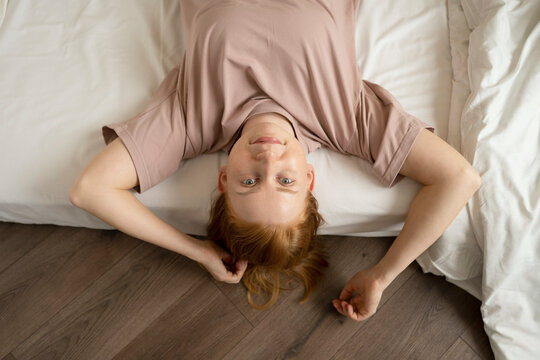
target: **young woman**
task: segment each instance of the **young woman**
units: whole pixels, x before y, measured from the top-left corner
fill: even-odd
[[[362,320],[374,314],[384,290],[396,276],[440,236],[480,185],[480,177],[460,154],[433,133],[434,129],[404,111],[395,98],[380,86],[362,79],[356,61],[354,34],[358,1],[308,0],[181,0],[186,48],[181,64],[168,73],[144,112],[129,120],[103,127],[103,136],[107,145],[85,168],[74,183],[70,192],[71,202],[127,234],[182,254],[200,263],[219,281],[236,283],[243,279],[250,304],[264,309],[276,301],[283,275],[298,279],[304,286],[306,300],[328,264],[315,238],[322,218],[318,212],[316,199],[311,194],[315,186],[316,170],[307,161],[306,155],[320,147],[362,158],[373,164],[373,172],[384,186],[392,186],[406,175],[424,184],[413,201],[403,229],[387,253],[376,266],[353,276],[333,304],[337,311],[354,320]],[[182,160],[222,150],[229,154],[227,164],[221,170],[216,183],[221,193],[213,205],[208,226],[209,241],[198,241],[161,220],[139,202],[128,190],[133,188],[140,193],[156,185],[175,172]],[[260,290],[271,296],[263,306],[256,306],[250,296]],[[348,179],[336,179],[336,186]]]

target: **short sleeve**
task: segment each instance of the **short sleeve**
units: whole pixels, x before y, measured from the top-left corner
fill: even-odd
[[[105,143],[108,144],[118,137],[123,141],[133,161],[140,185],[134,188],[138,193],[142,193],[161,182],[171,175],[178,169],[184,154],[186,138],[185,115],[182,108],[178,91],[178,81],[181,64],[170,71],[162,82],[145,110],[135,117],[123,122],[102,126],[102,132]]]
[[[373,165],[373,173],[386,187],[392,187],[404,177],[399,172],[417,137],[424,127],[434,133],[434,127],[423,122],[405,111],[397,100],[384,88],[374,83],[362,80],[359,96],[355,112],[357,125],[357,132],[349,146],[349,152],[365,159]]]

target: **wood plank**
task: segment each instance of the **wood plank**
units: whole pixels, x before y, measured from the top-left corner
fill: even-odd
[[[235,284],[229,284],[211,279],[219,290],[233,303],[244,317],[254,326],[258,324],[267,316],[271,313],[271,309],[267,310],[257,310],[249,305],[247,299],[247,290],[243,283]],[[291,295],[292,291],[282,291],[273,307],[274,308],[286,301]],[[301,296],[299,292],[297,296]]]
[[[269,310],[269,314],[230,352],[226,355],[224,359],[233,359],[240,358],[253,359],[282,358],[297,357],[309,359],[319,358],[328,359],[346,342],[363,323],[359,323],[349,320],[337,312],[333,307],[331,301],[338,296],[346,282],[358,271],[373,266],[384,254],[390,245],[393,239],[384,239],[345,237],[337,237],[324,240],[329,244],[330,262],[331,266],[327,271],[324,279],[319,288],[305,304],[298,304],[297,299],[303,294],[300,288],[293,290],[291,294],[284,302]],[[391,296],[412,274],[416,270],[412,265],[398,277],[384,293],[379,310]]]
[[[489,338],[486,333],[484,329],[484,324],[480,314],[475,320],[463,333],[461,337],[466,344],[471,348],[484,360],[490,360],[494,359],[494,355],[490,343]]]
[[[5,270],[52,233],[58,230],[58,226],[52,225],[34,225],[10,223],[2,222],[0,228],[0,254],[3,254],[0,258],[0,273]]]
[[[85,289],[92,282],[103,274],[117,261],[138,244],[136,240],[122,236],[115,232],[99,231],[88,229],[68,227],[55,227],[55,230],[26,254],[0,274],[0,336],[2,340],[0,348],[0,357],[3,357],[35,331],[44,323]],[[19,240],[18,235],[10,238],[10,243]],[[36,227],[29,226],[30,231]]]
[[[258,310],[250,306],[247,299],[247,289],[241,282],[239,287],[237,284],[229,284],[213,280],[215,284],[234,304],[236,304],[239,310],[249,321],[254,326],[260,323],[271,311],[270,310]],[[332,246],[332,238],[335,243],[339,243],[339,239],[343,239],[343,236],[319,236],[321,242],[329,248]],[[277,307],[288,299],[291,294],[291,291],[282,291],[279,295],[278,299],[274,305],[273,308]],[[297,297],[301,296],[299,292]]]
[[[360,253],[360,257],[361,261],[374,256],[377,258],[371,261],[378,261],[378,258],[383,256],[393,240],[393,237],[381,238],[366,238],[346,236],[328,235],[319,236],[320,240],[327,248],[330,253],[337,246],[350,246],[359,249],[366,247],[366,251]],[[243,314],[254,326],[258,324],[267,316],[271,313],[271,309],[263,311],[255,309],[248,304],[247,297],[247,290],[244,285],[240,286],[215,281],[216,286],[236,305]],[[287,300],[291,294],[290,290],[281,292],[277,301],[273,308],[275,308]],[[330,272],[336,266],[339,259],[330,259]],[[346,274],[355,274],[353,270],[357,268],[345,269]],[[347,281],[346,276],[339,275],[343,277],[343,287]],[[296,298],[300,297],[302,293],[297,293]],[[291,302],[295,303],[296,299]]]
[[[220,359],[252,329],[252,325],[242,315],[230,301],[219,291],[209,278],[201,278],[200,282],[184,295],[124,348],[120,353],[116,355],[114,359]]]
[[[481,360],[481,358],[459,337],[452,346],[444,355],[440,360],[453,360],[457,359],[462,360]]]
[[[366,326],[362,327],[351,338],[335,355],[332,359],[391,359],[404,358],[431,359],[440,358],[449,349],[478,314],[478,300],[463,290],[446,282],[443,277],[438,277],[431,274],[422,274],[419,270],[399,290],[382,309],[371,318],[366,321]]]
[[[301,288],[281,294],[279,303],[267,311],[259,311],[248,306],[244,286],[217,283],[195,263],[179,255],[117,232],[52,226],[54,230],[23,254],[0,275],[0,360],[11,360],[34,358],[213,358],[286,358],[327,359],[344,353],[352,358],[467,358],[471,350],[484,359],[474,342],[487,341],[479,313],[479,302],[467,293],[455,295],[453,288],[462,291],[442,278],[422,274],[417,264],[413,264],[385,292],[377,313],[369,320],[359,323],[348,320],[333,309],[330,300],[337,296],[348,279],[357,271],[374,265],[391,244],[392,239],[323,236],[323,241],[329,245],[331,267],[327,270],[325,280],[305,304],[297,303],[302,294]],[[36,235],[27,229],[41,227],[22,224],[0,224],[0,244],[4,235],[15,241],[22,228],[30,237]],[[11,332],[27,334],[18,340],[16,335],[7,346],[4,340],[12,336]],[[341,349],[354,344],[350,351]],[[457,337],[452,341],[443,337]],[[14,318],[9,312],[19,313]]]
[[[205,275],[196,263],[180,255],[148,243],[140,241],[138,246],[52,318],[19,346],[12,351],[19,360],[35,358],[110,359],[127,345],[164,311],[173,304]]]

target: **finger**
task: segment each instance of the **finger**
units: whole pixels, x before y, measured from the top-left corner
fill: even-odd
[[[358,321],[362,320],[362,316],[361,315],[363,308],[364,305],[361,300],[359,296],[357,296],[351,300],[351,307],[353,315],[353,320]]]
[[[354,291],[354,290],[349,281],[345,286],[340,294],[339,299],[342,300],[346,300],[350,299]]]
[[[227,250],[220,249],[220,256],[223,261],[228,264],[232,264],[234,263],[234,259],[233,255],[226,251]]]
[[[337,300],[333,300],[333,304],[336,309],[340,314],[344,315],[342,311],[341,305],[339,300],[335,299]]]
[[[349,318],[355,321],[359,321],[360,320],[357,312],[355,312],[353,305],[349,304],[348,303],[347,310],[347,314]]]
[[[240,260],[236,262],[236,265],[237,273],[239,273],[243,274],[247,268],[248,264],[249,263],[245,260]]]
[[[348,304],[347,305],[345,308],[345,314],[347,314],[347,317],[350,319],[354,320],[354,312],[352,308],[352,305]]]
[[[231,265],[225,264],[228,272],[229,273],[236,278],[237,277],[240,279],[243,275],[244,274],[246,269],[247,269],[247,261],[237,261]]]
[[[354,313],[352,305],[348,304],[346,306],[346,313],[348,317],[354,320]]]
[[[229,270],[227,270],[226,277],[226,282],[229,283],[237,283],[240,281],[241,277],[240,275]]]
[[[233,284],[239,283],[240,279],[235,275],[230,272],[227,272],[227,273],[223,279],[221,281],[226,283]]]
[[[334,307],[340,314],[344,315],[342,311],[341,306],[339,300],[335,299],[332,302]]]
[[[357,302],[355,303],[356,313],[356,319],[357,317],[358,321],[362,321],[368,318],[372,315],[373,315],[373,312],[366,307],[365,304],[364,304]]]
[[[338,303],[340,304],[338,305],[340,309],[339,311],[343,316],[348,317],[349,317],[346,310],[346,306],[343,306],[342,303]]]
[[[236,272],[233,272],[229,270],[227,270],[227,274],[228,280],[227,282],[232,283],[239,283],[241,279],[243,276],[245,269],[245,267],[238,269],[238,266],[235,271]]]
[[[341,308],[343,315],[347,316],[347,306],[349,303],[345,301],[341,301]]]

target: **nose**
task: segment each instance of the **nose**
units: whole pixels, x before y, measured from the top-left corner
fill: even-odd
[[[271,149],[267,149],[256,154],[255,157],[256,160],[265,162],[269,162],[278,158],[279,156],[276,151],[275,151]]]
[[[251,146],[251,151],[254,159],[258,161],[267,161],[276,160],[282,157],[285,151],[285,146],[277,144],[256,144]]]

